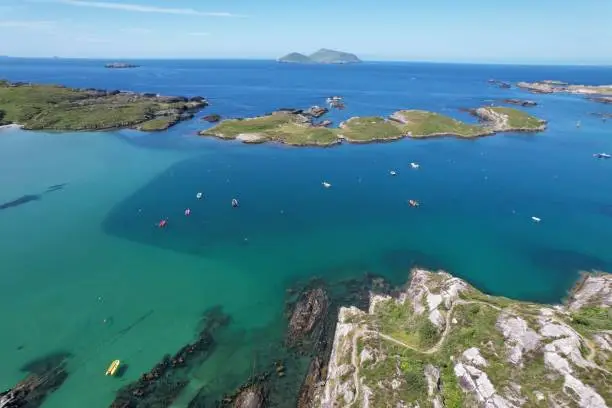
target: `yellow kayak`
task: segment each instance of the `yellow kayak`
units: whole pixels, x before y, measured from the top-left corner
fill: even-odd
[[[108,376],[114,376],[118,370],[118,369],[120,365],[120,360],[114,360],[110,365],[106,371],[105,375]]]

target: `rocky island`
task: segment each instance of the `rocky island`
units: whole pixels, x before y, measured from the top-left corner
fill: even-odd
[[[191,119],[194,113],[208,105],[207,100],[202,97],[165,96],[149,93],[136,93],[127,91],[73,88],[56,85],[21,83],[14,83],[0,80],[0,124],[16,124],[30,130],[85,131],[131,128],[146,131],[155,131],[164,130],[183,120]]]
[[[115,62],[113,63],[109,63],[105,64],[105,68],[114,69],[121,69],[136,68],[140,67],[139,65],[128,63],[119,62]]]
[[[470,124],[436,113],[418,110],[405,110],[397,111],[387,118],[375,116],[369,117],[353,117],[344,122],[337,128],[329,128],[313,123],[311,110],[305,112],[301,110],[280,110],[264,116],[250,118],[226,120],[211,128],[200,132],[202,136],[213,136],[223,139],[236,139],[248,143],[278,142],[298,146],[330,146],[345,141],[353,143],[364,143],[397,140],[405,137],[418,138],[441,136],[453,136],[463,138],[472,138],[490,135],[500,132],[536,132],[545,130],[546,122],[517,109],[502,107],[483,107],[469,111],[479,119],[481,124]]]
[[[547,94],[556,93],[567,93],[587,95],[612,95],[612,85],[572,85],[564,82],[551,80],[544,80],[546,81],[528,82],[521,82],[517,83],[517,87],[524,89],[533,93]]]
[[[355,55],[350,53],[322,48],[308,56],[295,52],[288,54],[278,59],[277,61],[283,63],[308,63],[331,64],[341,64],[358,63],[362,61]]]
[[[369,308],[344,307],[340,309],[327,373],[316,392],[312,407],[425,407],[442,408],[484,407],[499,408],[528,407],[561,407],[606,408],[612,401],[612,275],[603,273],[586,274],[576,286],[565,305],[550,306],[485,295],[464,281],[447,273],[414,269],[408,287],[396,296],[371,293]]]

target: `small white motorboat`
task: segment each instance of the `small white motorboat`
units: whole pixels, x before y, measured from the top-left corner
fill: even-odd
[[[397,172],[392,170],[391,172],[390,170],[390,175],[392,176],[396,176],[397,174]]]
[[[534,222],[537,223],[541,222],[541,218],[533,216],[531,217]]]
[[[612,156],[610,154],[604,153],[597,153],[593,155],[593,157],[601,159],[610,159]]]
[[[412,169],[416,169],[420,168],[420,165],[418,163],[412,162],[411,161],[410,165]]]
[[[196,195],[197,200],[198,199],[202,199],[203,195],[203,194],[202,192],[198,192]]]
[[[330,188],[331,186],[331,184],[329,182],[323,181],[322,184],[324,188]]]
[[[234,198],[235,199],[232,199],[231,203],[232,207],[236,208],[237,206],[238,208],[239,204],[238,200]]]

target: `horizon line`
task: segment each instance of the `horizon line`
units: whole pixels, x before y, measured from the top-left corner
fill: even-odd
[[[358,63],[338,64],[331,63],[327,64],[322,63],[309,65],[359,65],[365,63],[415,63],[438,64],[477,65],[504,65],[527,66],[582,66],[605,67],[612,67],[612,62],[602,63],[553,62],[517,62],[467,61],[414,59],[365,59]],[[201,60],[206,61],[250,61],[277,62],[277,58],[249,57],[143,57],[73,57],[51,56],[20,56],[0,55],[0,59],[51,59],[104,61],[112,60],[133,61],[197,61]],[[298,63],[287,63],[283,65],[307,65]]]

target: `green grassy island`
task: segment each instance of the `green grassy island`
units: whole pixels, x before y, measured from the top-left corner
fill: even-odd
[[[490,135],[500,132],[524,131],[529,132],[543,131],[546,127],[546,122],[517,109],[502,107],[482,107],[470,112],[481,120],[481,124],[468,124],[441,114],[417,110],[403,110],[395,112],[389,118],[377,117],[354,117],[340,124],[339,128],[327,128],[313,123],[312,118],[300,111],[278,111],[268,115],[251,118],[226,120],[211,128],[200,132],[204,136],[213,136],[225,139],[237,139],[247,143],[278,142],[296,146],[327,146],[339,143],[343,140],[353,143],[365,143],[396,140],[406,137],[421,138],[440,136],[453,136],[463,138],[472,138]]]
[[[190,119],[194,112],[208,105],[207,101],[201,97],[162,96],[154,94],[99,90],[95,89],[78,89],[55,85],[47,85],[23,83],[11,83],[7,81],[0,81],[0,124],[19,124],[25,129],[38,130],[77,131],[131,128],[147,131],[155,131],[164,130],[183,120]]]
[[[385,407],[458,408],[495,407],[502,408],[525,407],[580,407],[605,408],[612,400],[612,308],[612,275],[603,273],[585,274],[565,305],[545,305],[486,295],[462,280],[444,272],[432,272],[416,268],[406,289],[396,297],[380,294],[371,294],[368,311],[346,306],[340,309],[329,364],[314,406],[345,407]]]

